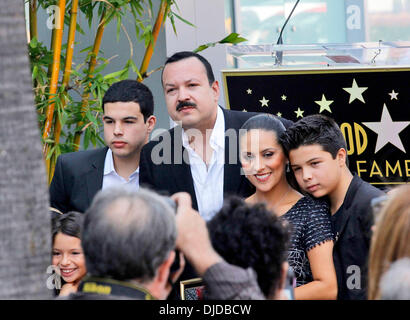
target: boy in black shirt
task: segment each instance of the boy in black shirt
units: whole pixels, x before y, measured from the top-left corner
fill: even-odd
[[[335,243],[333,252],[334,262],[338,280],[338,299],[366,299],[366,286],[367,262],[371,233],[370,229],[373,221],[370,204],[371,199],[385,194],[378,189],[365,182],[358,176],[351,173],[348,167],[346,143],[342,133],[334,120],[322,115],[311,115],[300,120],[287,129],[282,139],[285,151],[289,159],[290,164],[300,188],[317,198],[326,197],[330,204],[331,219],[335,237]]]

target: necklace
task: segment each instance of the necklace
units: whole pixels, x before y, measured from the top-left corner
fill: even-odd
[[[276,201],[276,204],[272,204],[272,208],[275,214],[278,215],[283,215],[277,211],[276,208],[278,208],[281,203],[286,196],[289,192],[291,188],[288,186],[287,190],[285,191],[278,201]]]

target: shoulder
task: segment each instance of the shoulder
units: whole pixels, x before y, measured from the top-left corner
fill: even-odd
[[[245,112],[221,108],[223,112],[225,119],[225,125],[227,126],[226,129],[230,128],[234,128],[239,129],[246,121],[247,120],[253,116],[257,114],[255,113],[249,112]]]
[[[104,147],[102,148],[94,149],[90,150],[80,151],[63,154],[61,154],[58,158],[58,162],[59,162],[63,165],[71,165],[69,164],[78,165],[83,165],[91,161],[95,161],[97,159],[101,159],[105,158],[106,153],[108,149],[108,147]]]
[[[143,152],[146,152],[147,150],[151,150],[157,145],[160,143],[168,142],[172,142],[175,140],[175,136],[180,138],[182,133],[181,129],[182,128],[177,126],[168,130],[165,130],[151,138],[151,139],[147,144],[146,143],[142,149]]]
[[[329,206],[327,202],[325,200],[321,199],[316,199],[309,196],[303,196],[298,202],[295,206],[297,205],[299,206],[301,211],[305,215],[309,217],[316,215],[328,215],[329,213]]]
[[[356,175],[355,175],[351,183],[354,184],[351,196],[351,205],[354,205],[356,207],[368,209],[369,206],[372,199],[381,196],[385,194],[384,192],[377,188],[366,182]]]
[[[360,195],[365,197],[369,199],[373,199],[372,198],[381,196],[385,194],[383,191],[375,187],[367,182],[358,177],[358,179],[360,179],[360,185],[358,189],[358,193],[360,193]]]

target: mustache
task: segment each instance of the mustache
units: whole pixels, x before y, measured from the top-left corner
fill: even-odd
[[[186,107],[196,107],[197,105],[195,103],[187,101],[182,101],[180,102],[179,102],[176,108],[176,111],[179,111],[181,108]]]

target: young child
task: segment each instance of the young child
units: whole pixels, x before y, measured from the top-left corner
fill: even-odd
[[[370,203],[371,199],[383,195],[383,192],[367,183],[355,174],[351,173],[348,167],[346,143],[342,133],[334,120],[322,115],[313,115],[303,118],[287,129],[282,138],[282,142],[297,181],[302,190],[317,198],[326,197],[330,205],[331,221],[335,237],[333,256],[338,282],[338,299],[366,299],[366,285],[367,263],[371,235],[372,215]]]

